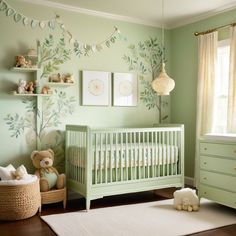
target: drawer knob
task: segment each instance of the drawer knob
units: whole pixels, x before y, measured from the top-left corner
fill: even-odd
[[[234,170],[236,170],[236,167],[234,167]]]
[[[208,164],[206,163],[208,162],[204,162],[204,165]]]
[[[204,149],[205,150],[207,150],[206,146]]]
[[[206,194],[206,192],[203,193]]]
[[[207,177],[202,178],[205,180],[207,180]]]

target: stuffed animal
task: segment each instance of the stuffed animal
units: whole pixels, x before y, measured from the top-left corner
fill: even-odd
[[[65,175],[63,174],[59,174],[57,170],[52,166],[53,164],[54,158],[54,154],[53,150],[49,149],[45,150],[39,151],[33,151],[31,155],[31,157],[33,164],[36,169],[36,170],[35,174],[39,177],[40,181],[40,191],[43,192],[48,191],[53,188],[61,189],[64,188],[65,184]]]
[[[199,209],[199,199],[197,195],[196,194],[196,190],[195,190],[188,188],[183,188],[183,189],[175,191],[174,194],[174,207],[178,210],[183,210],[191,212],[192,211],[198,211]]]
[[[19,180],[22,179],[26,179],[30,178],[30,175],[28,174],[26,169],[24,165],[19,166],[15,171],[12,171],[12,173],[15,179]]]
[[[21,79],[20,79],[18,83],[18,87],[17,92],[20,94],[25,94],[26,92],[26,86],[27,82],[25,80]]]
[[[25,58],[25,57],[21,55],[17,55],[15,58],[16,62],[15,67],[20,67],[25,68],[29,67],[28,63]]]
[[[56,73],[58,74],[52,74],[49,78],[49,82],[59,83],[64,81],[63,80],[60,73]]]
[[[64,84],[65,83],[74,83],[73,75],[71,74],[65,74],[63,77]]]
[[[41,91],[42,94],[52,94],[52,89],[51,91],[50,87],[46,86],[44,86]]]
[[[31,81],[27,83],[25,87],[25,88],[27,92],[27,93],[32,94],[34,93],[34,83]]]

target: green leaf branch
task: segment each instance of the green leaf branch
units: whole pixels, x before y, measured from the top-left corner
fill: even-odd
[[[58,42],[55,43],[53,36],[53,35],[50,34],[48,38],[47,37],[42,44],[38,40],[39,56],[38,66],[39,68],[43,67],[43,70],[40,78],[42,78],[48,76],[53,72],[58,70],[60,65],[64,63],[69,60],[70,60],[71,52],[72,54],[71,50],[66,48],[65,39],[63,33],[62,35]]]
[[[156,92],[152,89],[150,80],[148,77],[154,80],[159,73],[162,60],[162,56],[164,62],[166,62],[165,55],[165,49],[158,42],[157,38],[150,38],[141,43],[141,41],[136,45],[132,44],[128,46],[128,53],[123,56],[123,60],[125,61],[128,66],[129,71],[135,71],[139,74],[139,78],[143,87],[143,91],[140,92],[140,100],[144,102],[149,110],[157,107],[160,116],[161,114],[162,107],[166,106],[166,102],[162,101],[161,96],[157,96]],[[169,116],[161,117],[161,119],[159,115],[159,123]]]

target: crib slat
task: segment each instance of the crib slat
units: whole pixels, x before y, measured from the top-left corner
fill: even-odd
[[[98,140],[97,141],[98,137],[97,136],[99,135],[97,133],[93,134],[95,135],[95,153],[94,168],[94,174],[95,184],[99,183],[97,181],[97,165],[98,151],[98,146],[97,148]]]
[[[124,156],[123,149],[123,134],[121,131],[120,136],[120,146],[121,150],[120,161],[120,176],[121,176],[120,180],[123,181],[123,161],[124,157],[123,154]]]
[[[118,172],[117,174],[118,170],[118,162],[119,158],[118,145],[118,135],[119,137],[118,133],[115,133],[116,141],[116,146],[115,147],[116,151],[115,162],[116,162],[115,167],[115,177],[116,175],[115,182],[119,181],[118,180]]]
[[[113,158],[113,140],[112,133],[110,133],[110,154],[109,158],[110,168],[109,172],[110,174],[110,182],[112,182],[112,169],[113,171],[112,164],[112,160],[116,161],[115,160],[115,158]]]
[[[105,177],[104,175],[105,179],[105,183],[107,183],[107,168],[108,170],[107,165],[107,133],[105,133],[105,167],[104,165],[105,173]]]
[[[146,156],[145,149],[145,132],[142,132],[142,164],[143,174],[143,178],[147,177],[146,176],[145,161],[145,154]]]
[[[154,178],[154,132],[151,132],[151,177]]]
[[[99,172],[99,176],[100,182],[101,184],[103,180],[103,176],[102,174],[104,162],[103,155],[103,144],[102,137],[102,133],[100,133],[100,141],[99,139],[100,143],[100,152],[99,167],[100,165]]]
[[[130,160],[129,154],[128,154],[130,146],[129,148],[128,145],[128,134],[126,131],[125,136],[125,150],[126,148],[125,155],[125,165],[126,175],[125,173],[126,177],[125,179],[128,180],[128,157]]]
[[[140,168],[141,154],[142,151],[141,146],[141,139],[140,141],[141,135],[139,131],[138,133],[138,179],[141,179],[141,173],[139,172],[141,172]]]
[[[147,151],[146,156],[145,155],[146,163],[145,168],[147,171],[147,178],[150,178],[149,167],[150,155],[150,151],[149,136],[149,132],[146,133],[147,139],[146,137],[147,143],[146,147]]]

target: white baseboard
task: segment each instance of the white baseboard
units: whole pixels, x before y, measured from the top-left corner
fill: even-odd
[[[194,187],[195,186],[194,182],[194,178],[186,176],[185,177],[185,185],[191,186]]]

